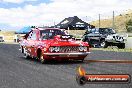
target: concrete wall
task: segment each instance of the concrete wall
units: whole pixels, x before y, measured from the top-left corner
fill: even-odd
[[[126,43],[126,48],[132,48],[132,37],[128,37]]]

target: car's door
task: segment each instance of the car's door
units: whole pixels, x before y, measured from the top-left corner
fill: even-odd
[[[35,29],[32,33],[31,38],[29,41],[29,46],[30,44],[29,51],[31,56],[34,57],[35,55],[36,49],[37,37],[37,31]]]
[[[26,42],[26,52],[31,56],[33,56],[35,44],[36,37],[36,33],[37,32],[33,31],[31,32],[30,32],[25,42]]]
[[[27,50],[23,50],[27,52],[25,53],[31,54],[31,37],[33,32],[30,32],[28,35],[27,39],[25,41],[26,46],[25,44],[26,47],[25,49]]]

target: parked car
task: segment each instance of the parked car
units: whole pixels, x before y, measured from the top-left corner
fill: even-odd
[[[30,57],[39,59],[41,63],[44,63],[50,60],[78,60],[83,61],[85,58],[89,53],[89,47],[88,43],[80,41],[76,41],[71,35],[67,35],[65,32],[60,29],[52,28],[33,28],[29,33],[25,35],[24,39],[21,41],[20,42],[21,51],[25,56],[26,58]]]
[[[4,36],[2,35],[0,35],[0,42],[4,42]]]
[[[106,48],[109,46],[117,46],[117,47],[122,49],[125,48],[125,37],[124,39],[123,35],[120,35],[116,33],[113,29],[109,28],[95,28],[87,30],[83,36],[83,39],[81,39],[85,42],[88,42],[90,46],[94,46],[93,47],[97,46],[101,47]]]

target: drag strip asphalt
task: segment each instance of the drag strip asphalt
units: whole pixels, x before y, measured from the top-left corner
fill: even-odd
[[[1,43],[0,46],[0,88],[83,88],[81,87],[86,88],[132,88],[132,82],[128,84],[87,84],[83,86],[78,85],[76,81],[76,77],[77,69],[80,65],[81,66],[86,70],[88,74],[128,74],[132,75],[132,53],[128,52],[117,52],[109,51],[97,50],[93,50],[89,51],[91,52],[89,56],[87,56],[87,57],[83,63],[75,61],[61,62],[52,61],[46,64],[41,64],[38,60],[30,59],[25,59],[19,50],[19,45],[17,44],[5,44]]]

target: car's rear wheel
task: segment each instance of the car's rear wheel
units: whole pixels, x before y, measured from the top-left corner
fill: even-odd
[[[101,48],[107,48],[108,47],[108,43],[104,40],[103,39],[100,43]]]
[[[22,45],[21,48],[21,53],[24,53],[24,49]]]
[[[27,58],[31,58],[30,57],[26,49],[24,48],[23,47],[24,58],[29,59]]]

